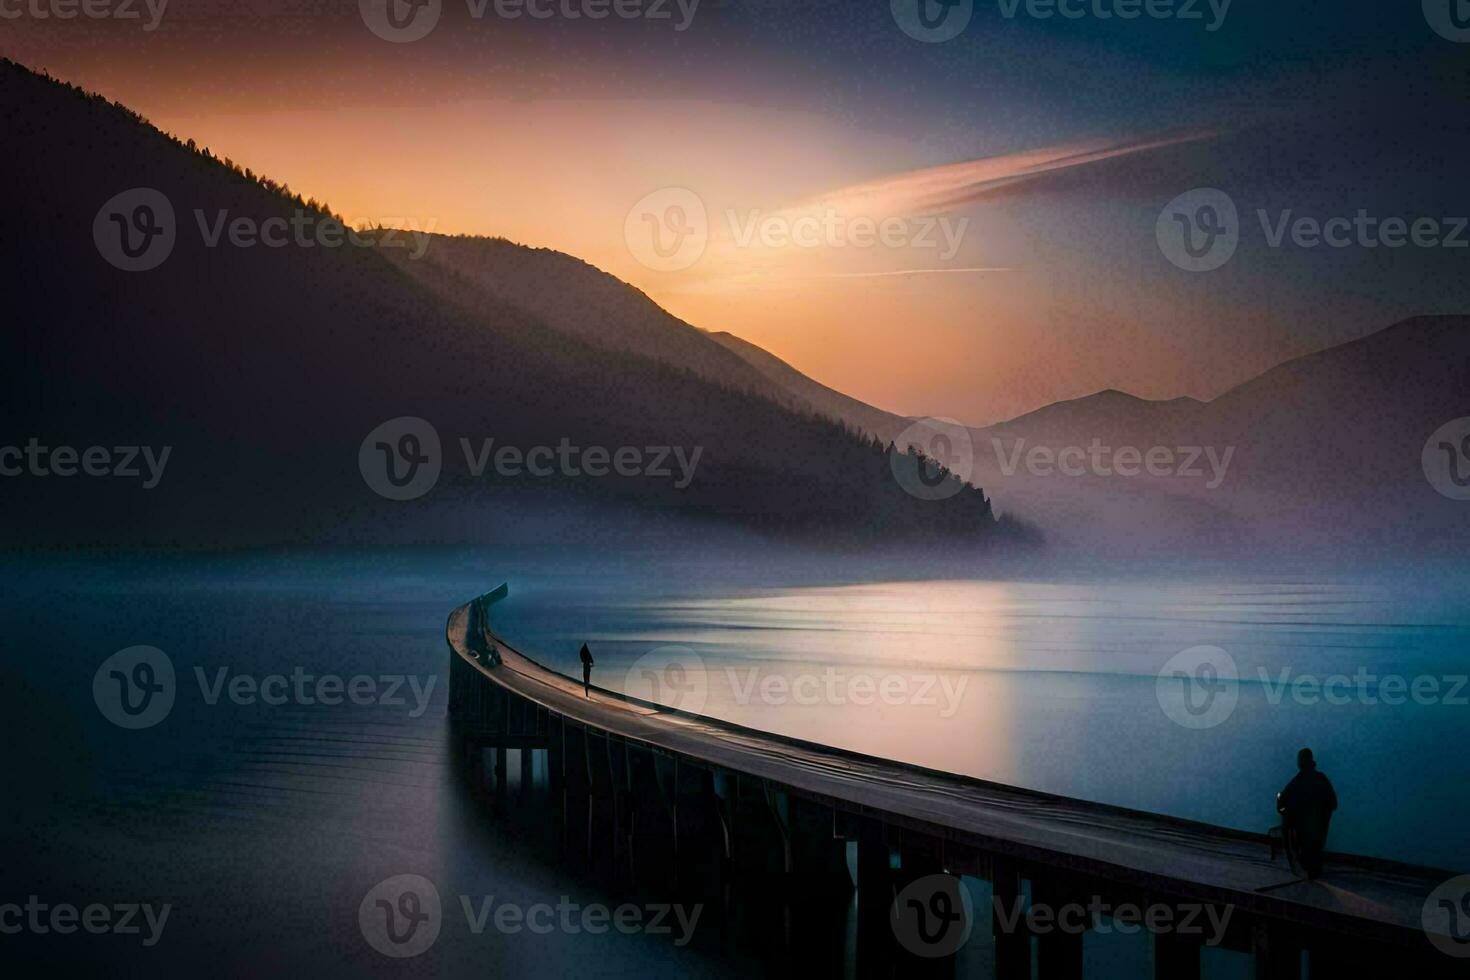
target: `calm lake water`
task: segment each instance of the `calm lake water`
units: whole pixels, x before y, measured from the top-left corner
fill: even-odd
[[[1331,838],[1333,848],[1455,869],[1470,867],[1462,817],[1470,810],[1470,568],[1259,571],[1191,565],[1039,571],[1007,580],[940,579],[829,584],[712,586],[696,567],[684,581],[666,580],[643,596],[629,596],[598,582],[529,581],[493,617],[507,638],[555,669],[578,675],[576,652],[585,639],[595,651],[597,683],[759,728],[994,781],[1259,831],[1277,823],[1274,796],[1295,772],[1295,750],[1310,745],[1343,801]],[[1192,690],[1194,714],[1182,708],[1183,683],[1158,678],[1175,655],[1203,647],[1202,657],[1234,667],[1233,702],[1205,710],[1207,690]]]
[[[481,974],[726,975],[752,965],[696,942],[675,951],[667,934],[475,935],[459,909],[461,896],[522,904],[607,901],[597,886],[549,865],[534,840],[488,821],[447,754],[444,619],[451,607],[506,580],[512,595],[492,615],[497,628],[530,655],[571,674],[584,640],[598,659],[593,682],[783,733],[1037,789],[1262,831],[1274,823],[1273,796],[1293,773],[1296,748],[1311,745],[1341,798],[1332,847],[1470,871],[1462,824],[1470,799],[1464,754],[1470,743],[1470,644],[1470,573],[1460,567],[1261,571],[1185,565],[1069,569],[1017,568],[975,579],[948,569],[921,579],[900,563],[865,566],[862,579],[841,563],[636,559],[613,562],[482,553],[422,553],[6,560],[1,670],[14,798],[6,804],[4,894],[61,902],[171,902],[168,942],[119,949],[116,937],[74,936],[64,960],[116,969],[159,965],[246,976],[272,970],[333,975],[381,970],[384,961],[362,941],[358,905],[376,882],[407,872],[435,881],[446,907],[444,936],[426,955],[393,965],[403,975]],[[139,644],[164,651],[177,676],[174,706],[158,725],[130,731],[107,721],[93,697],[94,674],[111,654]],[[381,680],[366,704],[264,703],[251,686],[295,675],[406,677],[387,702]],[[1184,682],[1158,674],[1177,653],[1204,645],[1224,652],[1242,679],[1227,702],[1183,701]],[[1312,685],[1339,676],[1326,698]]]

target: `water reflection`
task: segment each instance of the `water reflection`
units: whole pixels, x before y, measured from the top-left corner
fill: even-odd
[[[377,973],[385,961],[363,941],[357,912],[367,892],[389,877],[412,873],[434,881],[451,912],[463,897],[531,904],[614,902],[629,887],[603,868],[566,863],[560,825],[535,806],[494,817],[492,800],[452,754],[445,719],[444,614],[466,598],[509,578],[513,597],[497,609],[497,626],[547,663],[571,672],[584,639],[597,650],[597,683],[620,688],[630,667],[659,645],[683,645],[701,658],[709,712],[761,728],[1035,788],[1263,830],[1296,748],[1310,743],[1344,801],[1332,845],[1454,867],[1464,866],[1460,816],[1470,804],[1470,789],[1447,746],[1470,744],[1470,710],[1448,704],[1274,703],[1267,684],[1247,683],[1227,724],[1195,732],[1169,722],[1155,698],[1155,671],[1182,648],[1211,643],[1232,651],[1242,671],[1466,673],[1465,575],[1451,568],[1424,576],[1133,569],[1126,574],[1013,577],[1004,581],[854,581],[839,568],[696,567],[565,562],[520,554],[430,554],[58,559],[7,568],[0,678],[13,784],[0,827],[2,892],[84,904],[94,899],[172,902],[167,937],[152,949],[108,943],[109,937],[23,937],[10,945],[52,963],[117,973],[164,969],[229,975]],[[407,977],[475,973],[602,975],[725,975],[763,970],[785,953],[782,887],[766,879],[742,892],[722,926],[675,953],[667,936],[471,932],[461,915],[427,953],[394,966]],[[224,668],[233,676],[288,673],[441,676],[423,715],[401,706],[208,702],[195,679]],[[167,651],[181,680],[178,699],[166,722],[141,732],[108,724],[91,699],[92,674],[110,654],[139,643]],[[810,932],[828,967],[851,962],[859,930],[851,892],[835,889],[812,907]],[[855,702],[852,679],[897,677],[917,687],[932,674],[935,704]],[[751,696],[750,672],[786,683],[782,696]],[[816,701],[802,695],[801,677],[818,681]],[[507,791],[519,791],[519,762],[509,766]],[[846,701],[826,695],[831,670]]]
[[[572,625],[525,604],[504,610],[504,631],[549,665],[567,670],[566,653],[587,639],[597,651],[599,684],[648,697],[647,658],[677,663],[684,674],[666,676],[660,700],[752,727],[1006,783],[1260,831],[1275,823],[1274,794],[1291,774],[1296,747],[1312,745],[1349,803],[1334,831],[1334,847],[1456,868],[1465,859],[1450,815],[1470,805],[1470,784],[1445,778],[1440,749],[1470,739],[1470,685],[1453,691],[1469,671],[1470,609],[1463,604],[1464,572],[1450,569],[1433,582],[1390,574],[1270,576],[1235,573],[1179,576],[1135,571],[1129,576],[1072,581],[945,581],[857,583],[835,587],[731,588],[712,595],[672,585],[645,599],[583,596]],[[1202,644],[1228,650],[1241,680],[1238,700],[1228,718],[1208,730],[1179,726],[1160,708],[1158,672],[1175,654]],[[1390,704],[1377,696],[1377,677],[1438,678],[1441,699]],[[1311,692],[1329,677],[1376,679],[1335,704]],[[1435,806],[1404,813],[1401,799],[1433,800]]]

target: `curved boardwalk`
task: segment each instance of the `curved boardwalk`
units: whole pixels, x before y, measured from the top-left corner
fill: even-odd
[[[451,654],[451,710],[462,730],[480,744],[545,748],[559,771],[567,769],[567,733],[599,737],[622,750],[752,782],[780,795],[785,806],[773,808],[788,872],[801,873],[798,821],[790,817],[792,801],[829,815],[834,837],[897,852],[911,879],[926,870],[970,874],[992,881],[997,899],[1019,893],[1022,878],[1030,882],[1033,904],[1045,896],[1055,904],[1102,895],[1113,905],[1126,901],[1229,906],[1233,914],[1225,946],[1254,954],[1257,976],[1300,977],[1302,950],[1308,950],[1314,976],[1336,975],[1339,967],[1394,969],[1394,975],[1470,975],[1470,961],[1454,959],[1432,948],[1420,924],[1426,898],[1452,873],[1351,856],[1332,856],[1320,881],[1297,882],[1282,857],[1272,860],[1267,838],[1231,829],[1034,792],[772,735],[596,689],[586,698],[579,682],[545,668],[517,651],[488,628],[488,604],[476,601],[451,613],[447,633]],[[1081,936],[1004,934],[996,930],[997,973],[1027,975],[1033,955],[1042,976],[1075,976],[1081,965]],[[1154,956],[1156,975],[1177,978],[1199,975],[1199,949],[1183,938],[1158,936]],[[602,759],[585,750],[573,761],[591,771]],[[865,862],[859,854],[859,889]]]

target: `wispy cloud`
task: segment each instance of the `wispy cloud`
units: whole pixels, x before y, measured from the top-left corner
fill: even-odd
[[[814,281],[944,275],[982,275],[1018,273],[1025,270],[1011,267],[934,267],[868,271],[817,273],[750,272],[687,283],[672,289],[671,292],[686,294],[708,294],[742,292],[760,289],[777,289],[799,287]]]
[[[886,271],[864,272],[846,272],[819,274],[802,277],[808,279],[839,278],[873,278],[941,274],[988,274],[1017,272],[1022,270],[1009,267],[966,267],[948,268],[933,268],[903,269]]]
[[[888,216],[938,213],[954,210],[1030,181],[1062,171],[1214,137],[1217,131],[1193,131],[1184,133],[1072,143],[905,172],[836,190],[798,205],[791,210],[832,209],[844,213]]]
[[[875,279],[938,275],[991,275],[1023,271],[1009,266],[942,266],[933,261],[947,262],[958,254],[971,219],[967,216],[951,217],[947,214],[998,196],[1029,193],[1048,177],[1118,159],[1212,138],[1216,131],[1191,131],[1069,143],[904,172],[840,188],[767,212],[726,211],[725,222],[713,225],[705,263],[673,290],[684,293],[718,293],[787,288],[816,280]],[[871,230],[898,221],[897,246],[875,248],[880,239]],[[767,226],[782,230],[781,244],[766,242],[759,231]],[[866,221],[868,247],[857,247],[854,229]],[[805,229],[812,238],[804,248],[795,244],[795,229]],[[902,267],[907,260],[919,267]],[[851,268],[855,261],[867,268]]]

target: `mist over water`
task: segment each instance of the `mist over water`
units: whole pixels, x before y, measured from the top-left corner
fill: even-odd
[[[1452,777],[1449,760],[1470,736],[1470,612],[1464,606],[1466,567],[1250,567],[1160,562],[1069,569],[1039,565],[1000,571],[1011,576],[846,582],[836,565],[827,570],[831,585],[712,587],[698,580],[652,582],[638,598],[596,581],[524,590],[498,617],[505,636],[553,668],[575,675],[578,644],[589,641],[599,659],[593,682],[608,687],[663,701],[757,728],[998,782],[1261,832],[1277,823],[1274,796],[1295,772],[1295,751],[1310,745],[1344,801],[1333,827],[1333,848],[1452,868],[1467,862],[1457,818],[1470,803],[1470,786]],[[1173,656],[1196,647],[1219,648],[1233,661],[1240,682],[1229,713],[1176,724],[1162,706],[1175,689],[1158,677]],[[1435,802],[1405,808],[1403,799]],[[808,565],[804,581],[821,580]],[[651,683],[648,668],[666,675]]]
[[[375,963],[357,932],[356,905],[371,886],[394,874],[425,874],[448,896],[497,894],[528,902],[596,891],[542,863],[534,848],[489,825],[454,769],[448,748],[446,616],[454,606],[505,581],[512,593],[493,613],[494,626],[525,653],[571,675],[582,641],[595,651],[594,684],[647,697],[650,675],[668,683],[664,697],[744,725],[1020,786],[1261,831],[1274,824],[1273,796],[1292,774],[1296,748],[1310,744],[1343,802],[1332,828],[1331,847],[1460,870],[1470,785],[1451,776],[1470,735],[1470,707],[1446,702],[1453,682],[1442,680],[1439,703],[1309,703],[1278,686],[1281,675],[1452,677],[1470,672],[1464,567],[1402,573],[1394,569],[1256,569],[1161,565],[1073,569],[1019,565],[972,579],[894,559],[858,581],[840,560],[748,557],[676,559],[453,552],[9,559],[3,683],[19,710],[5,719],[18,787],[4,830],[13,888],[173,901],[179,929],[170,957],[207,967],[209,937],[260,924],[251,968]],[[551,942],[461,935],[413,963],[428,972],[450,963],[506,969],[636,970],[668,954],[666,938],[646,936],[608,946],[586,935]],[[106,721],[93,698],[94,672],[114,652],[142,643],[166,652],[177,674],[177,700],[164,722],[129,732]],[[1242,678],[1233,710],[1213,727],[1187,728],[1165,713],[1157,673],[1173,655],[1200,645],[1228,651]],[[396,703],[268,703],[233,696],[231,680],[296,674],[403,678]],[[697,943],[683,958],[694,975],[707,970]]]
[[[443,933],[426,954],[392,964],[401,975],[655,975],[670,956],[670,935],[471,931],[459,900],[533,906],[617,904],[600,885],[557,866],[555,845],[519,825],[494,820],[454,757],[447,717],[445,619],[452,606],[480,591],[493,563],[461,555],[343,554],[332,555],[7,560],[10,588],[0,602],[6,640],[0,684],[12,709],[3,717],[14,793],[0,806],[0,840],[7,856],[0,882],[8,901],[153,903],[172,907],[162,940],[153,946],[76,932],[64,948],[65,963],[117,973],[162,970],[234,976],[290,975],[361,976],[383,971],[386,960],[364,942],[357,910],[370,889],[394,875],[419,874],[436,885],[444,906]],[[93,698],[93,674],[113,652],[144,643],[169,657],[177,677],[175,702],[164,720],[144,730],[127,731],[106,720]],[[724,956],[717,967],[697,941],[681,951],[681,971],[698,977],[739,973],[740,963]],[[52,934],[10,937],[16,957],[51,962],[58,952]],[[377,687],[369,703],[353,703],[344,695],[355,677],[372,677]],[[343,678],[332,705],[320,702],[317,681],[327,675]],[[243,677],[261,684],[257,693],[236,696],[230,686]],[[294,676],[300,674],[309,699],[297,700]],[[421,712],[412,682],[430,695]],[[287,696],[284,704],[265,704],[264,693]]]

